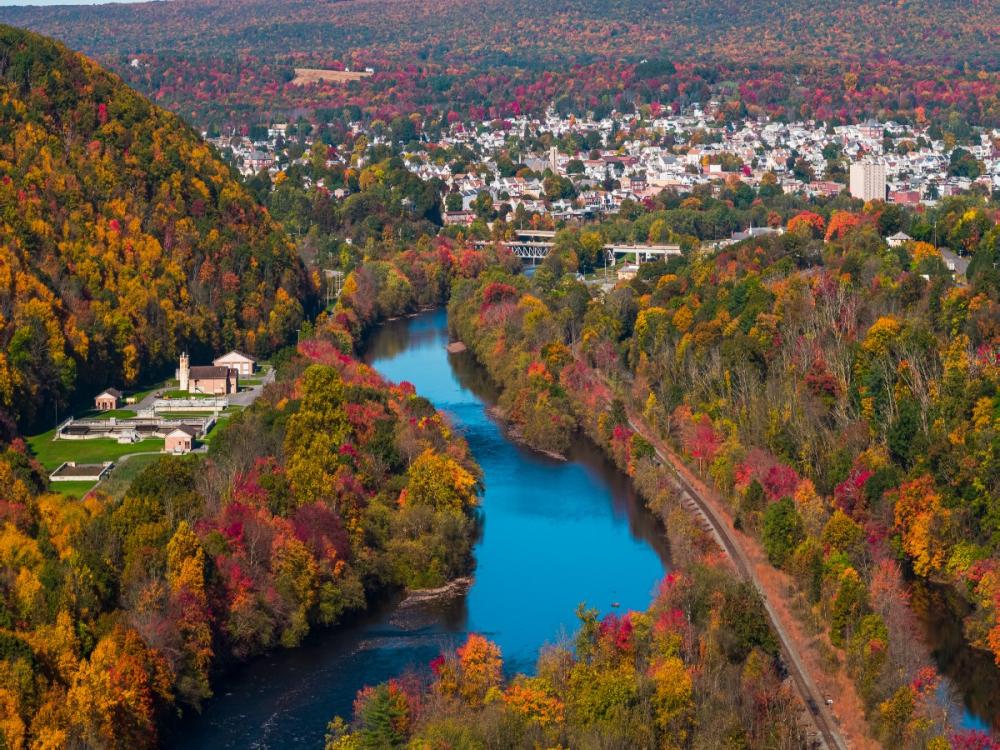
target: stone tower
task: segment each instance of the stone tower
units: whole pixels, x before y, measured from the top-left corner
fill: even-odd
[[[189,391],[189,377],[190,371],[188,354],[185,352],[180,355],[178,374],[179,386],[179,390],[185,392]]]

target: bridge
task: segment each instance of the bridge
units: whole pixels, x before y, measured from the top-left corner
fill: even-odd
[[[555,230],[516,230],[516,239],[497,241],[511,250],[514,255],[522,259],[535,261],[545,259],[554,245]],[[612,243],[602,246],[609,262],[614,263],[619,257],[634,255],[636,264],[656,258],[681,255],[680,245],[671,244],[624,244]],[[479,241],[474,244],[479,247],[490,246],[492,242]]]

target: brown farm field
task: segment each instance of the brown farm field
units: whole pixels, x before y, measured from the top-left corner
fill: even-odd
[[[364,71],[346,71],[308,68],[295,68],[295,76],[291,82],[294,85],[304,85],[322,82],[344,83],[370,77],[372,73]]]

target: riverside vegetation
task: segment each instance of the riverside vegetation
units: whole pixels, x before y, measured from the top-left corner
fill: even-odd
[[[794,716],[802,708],[783,685],[774,640],[755,594],[727,573],[710,541],[673,503],[648,441],[631,430],[628,414],[640,414],[728,499],[741,524],[797,582],[806,614],[825,625],[833,654],[843,658],[866,707],[874,736],[897,747],[989,746],[979,735],[949,735],[938,705],[938,677],[920,657],[901,570],[948,583],[973,605],[965,630],[970,643],[1000,654],[998,563],[998,301],[996,205],[975,196],[943,201],[932,217],[946,244],[973,255],[969,287],[954,287],[935,249],[919,242],[889,251],[880,238],[890,226],[929,240],[932,216],[844,199],[810,202],[784,195],[773,182],[748,195],[742,186],[629,205],[607,223],[559,232],[556,249],[531,280],[514,273],[519,263],[501,248],[471,249],[461,229],[437,237],[441,200],[433,185],[408,178],[390,148],[358,144],[375,165],[345,211],[316,199],[289,210],[284,220],[363,234],[336,309],[300,326],[315,306],[315,287],[283,231],[183,124],[134,95],[91,63],[37,36],[3,29],[0,164],[4,238],[12,249],[2,324],[8,352],[3,379],[5,446],[0,465],[0,739],[8,747],[153,747],[164,724],[208,697],[214,668],[279,645],[294,646],[312,627],[330,625],[389,587],[433,587],[470,569],[479,475],[464,443],[407,384],[389,385],[351,355],[366,331],[384,318],[450,300],[451,323],[504,390],[501,406],[531,446],[559,452],[580,428],[631,474],[653,508],[664,517],[681,571],[665,582],[648,612],[602,618],[583,610],[577,641],[542,655],[536,675],[503,678],[499,653],[479,636],[437,663],[427,683],[406,678],[362,692],[353,722],[331,725],[332,747],[494,746],[505,736],[522,745],[712,747],[787,747],[802,743]],[[224,345],[279,352],[279,382],[220,433],[207,457],[163,460],[143,471],[119,501],[95,493],[78,502],[53,495],[17,432],[97,377],[130,381],[165,364],[180,347]],[[574,275],[594,268],[604,239],[680,240],[684,258],[644,266],[638,277],[599,295]],[[728,211],[788,226],[786,235],[699,253],[703,219]],[[304,341],[281,351],[301,326]]]
[[[532,444],[559,450],[580,426],[637,474],[650,470],[651,446],[628,425],[627,412],[639,413],[729,500],[739,525],[760,539],[772,564],[792,574],[810,615],[826,624],[830,645],[843,655],[875,733],[882,743],[921,748],[934,737],[937,676],[919,656],[901,566],[921,577],[950,582],[974,606],[964,625],[969,642],[1000,657],[998,566],[1000,379],[997,356],[998,276],[982,259],[996,254],[997,229],[971,233],[977,254],[969,287],[953,287],[934,247],[917,242],[896,250],[881,248],[873,230],[880,209],[877,204],[858,213],[796,214],[783,237],[743,243],[730,249],[644,266],[638,278],[598,297],[564,273],[579,264],[571,246],[550,256],[532,280],[493,273],[456,288],[450,302],[451,323],[504,388],[507,412]],[[959,215],[967,231],[981,213],[970,207]]]
[[[143,470],[118,500],[95,491],[80,501],[49,492],[44,472],[20,438],[9,434],[0,457],[0,747],[12,749],[68,747],[140,748],[157,745],[161,727],[182,711],[195,710],[211,693],[211,677],[225,663],[302,640],[312,627],[332,625],[390,588],[434,587],[469,571],[477,527],[478,470],[465,445],[430,404],[404,385],[391,386],[350,355],[354,342],[320,319],[296,348],[279,352],[279,378],[252,407],[231,418],[214,438],[208,455],[161,459]],[[40,37],[4,28],[0,89],[0,173],[6,279],[0,327],[7,343],[0,364],[5,431],[36,422],[40,405],[71,398],[75,388],[99,377],[134,379],[184,346],[239,344],[261,352],[285,346],[315,292],[289,240],[187,127],[81,57]]]

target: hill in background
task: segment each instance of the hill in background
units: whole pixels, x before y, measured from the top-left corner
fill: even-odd
[[[6,432],[51,421],[56,407],[110,385],[129,386],[170,370],[180,350],[191,350],[196,360],[235,346],[263,355],[290,340],[313,298],[310,282],[291,242],[196,134],[176,116],[155,106],[85,57],[36,34],[0,25],[0,399]]]
[[[929,116],[955,108],[974,122],[999,122],[1000,16],[993,2],[836,0],[818,5],[807,0],[672,0],[574,0],[552,3],[541,0],[425,0],[418,3],[376,0],[175,0],[140,4],[0,9],[0,20],[50,34],[114,67],[134,86],[200,126],[250,123],[321,108],[384,119],[438,107],[482,119],[538,110],[556,101],[577,112],[615,108],[626,111],[637,101],[685,102],[716,97],[738,103],[737,114],[853,119],[882,113]],[[300,87],[291,85],[295,68],[376,69],[371,81]]]

